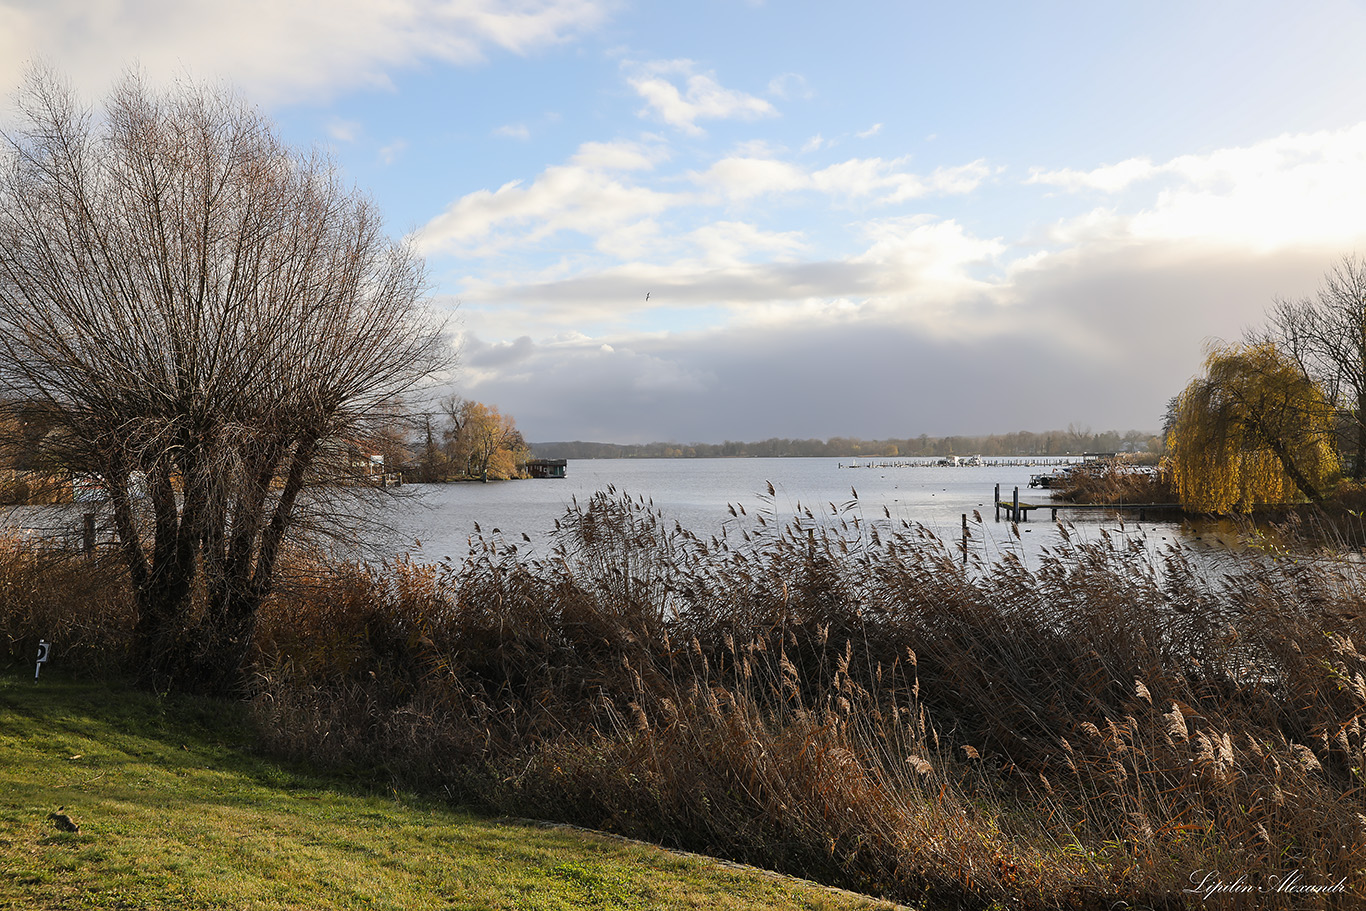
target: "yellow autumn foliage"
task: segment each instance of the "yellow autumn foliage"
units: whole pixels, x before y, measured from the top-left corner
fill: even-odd
[[[1273,342],[1212,348],[1207,357],[1205,376],[1195,379],[1179,396],[1175,424],[1167,440],[1173,484],[1182,505],[1187,509],[1213,513],[1249,512],[1254,505],[1321,499],[1326,484],[1340,469],[1333,441],[1333,412],[1318,386],[1277,350]]]

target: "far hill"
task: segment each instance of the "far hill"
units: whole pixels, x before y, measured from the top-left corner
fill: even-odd
[[[1139,430],[1097,432],[1071,429],[1038,433],[1025,431],[984,436],[917,437],[904,439],[862,440],[857,438],[801,439],[772,438],[757,442],[692,443],[660,442],[633,444],[576,441],[531,443],[530,448],[537,458],[558,459],[643,458],[825,457],[859,458],[882,457],[942,457],[951,455],[1016,456],[1057,456],[1090,452],[1151,452],[1162,448],[1159,436]]]

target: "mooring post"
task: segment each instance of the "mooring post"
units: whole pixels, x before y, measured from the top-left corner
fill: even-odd
[[[1017,485],[1014,489],[1011,512],[1011,521],[1018,523],[1021,519],[1021,514],[1019,504],[1019,489]]]
[[[994,498],[993,499],[995,507],[995,520],[998,524],[1001,520],[1000,509],[1001,502],[1000,487],[999,481],[995,486]]]

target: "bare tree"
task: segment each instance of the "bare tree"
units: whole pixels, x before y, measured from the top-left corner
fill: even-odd
[[[1344,255],[1325,275],[1315,295],[1296,300],[1278,299],[1269,313],[1271,339],[1309,375],[1319,382],[1329,400],[1337,409],[1348,437],[1345,449],[1351,452],[1351,476],[1358,481],[1366,477],[1366,261],[1355,255]]]
[[[379,213],[365,196],[343,187],[329,161],[285,146],[262,115],[225,90],[185,84],[159,93],[131,74],[116,87],[99,114],[84,108],[58,77],[35,69],[18,95],[19,125],[3,135],[0,165],[0,392],[6,401],[41,405],[55,418],[57,455],[69,468],[99,477],[107,494],[138,604],[137,658],[151,681],[213,690],[233,686],[248,652],[258,609],[274,582],[282,548],[296,523],[304,488],[349,474],[356,452],[391,419],[394,402],[443,359],[441,328],[425,316],[423,263],[410,248],[385,238]]]

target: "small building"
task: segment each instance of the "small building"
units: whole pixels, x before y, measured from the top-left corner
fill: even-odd
[[[567,459],[531,459],[526,462],[526,469],[531,478],[557,478],[562,479],[566,477]]]

